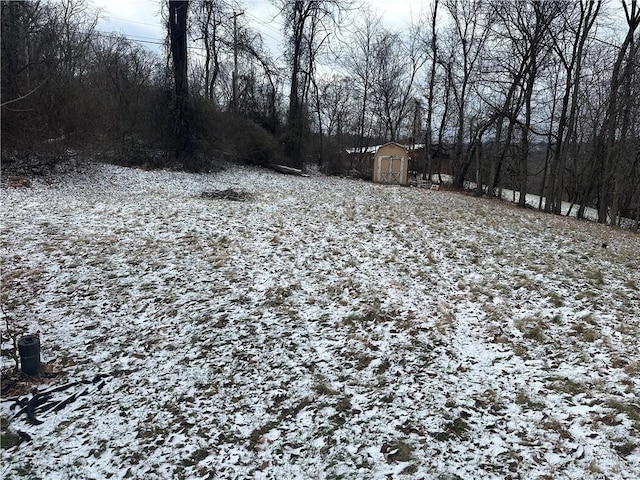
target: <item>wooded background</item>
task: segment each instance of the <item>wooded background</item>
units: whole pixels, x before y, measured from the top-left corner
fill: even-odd
[[[315,164],[330,174],[346,174],[354,164],[345,151],[394,140],[408,145],[426,144],[415,171],[425,177],[437,172],[445,150],[456,187],[471,186],[479,194],[496,195],[500,187],[518,190],[523,207],[528,192],[548,199],[534,206],[560,214],[562,201],[571,201],[579,218],[589,206],[597,209],[600,223],[621,224],[623,217],[640,220],[640,7],[636,0],[523,0],[515,2],[496,0],[433,0],[419,16],[396,30],[374,11],[354,2],[332,0],[272,1],[279,9],[287,44],[284,52],[273,52],[251,26],[241,1],[212,0],[170,1],[161,3],[168,37],[162,54],[154,53],[124,35],[97,31],[98,13],[85,0],[2,2],[2,167],[39,170],[75,154],[149,168],[175,167],[193,171],[209,171],[224,159],[258,164],[281,163],[298,168]]]

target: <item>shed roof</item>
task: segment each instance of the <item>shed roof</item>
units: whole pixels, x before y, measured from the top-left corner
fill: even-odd
[[[382,148],[387,146],[394,145],[399,147],[408,152],[409,149],[408,146],[392,141],[381,145],[377,148],[376,153]]]

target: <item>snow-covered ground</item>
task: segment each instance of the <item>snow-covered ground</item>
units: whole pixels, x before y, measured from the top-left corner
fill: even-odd
[[[388,186],[320,176],[304,178],[239,167],[208,175],[143,171],[98,164],[86,175],[66,176],[50,184],[34,182],[30,188],[3,188],[1,245],[3,319],[40,336],[43,362],[59,375],[38,382],[41,393],[70,382],[87,381],[84,395],[56,410],[35,414],[44,423],[34,426],[4,397],[1,412],[7,432],[28,434],[33,440],[2,451],[1,478],[86,479],[339,479],[640,478],[640,235],[599,225],[520,209],[506,203],[450,192]],[[204,199],[199,193],[230,188],[253,193],[246,201]],[[90,382],[98,374],[107,375],[100,384]]]

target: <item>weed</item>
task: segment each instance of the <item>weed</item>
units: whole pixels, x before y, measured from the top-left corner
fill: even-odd
[[[20,437],[12,432],[4,432],[0,434],[0,449],[6,449],[11,448],[15,446],[19,443]]]
[[[640,374],[640,361],[637,361],[624,366],[624,371],[629,375],[636,375]]]
[[[378,318],[378,313],[376,309],[370,308],[366,312],[362,313],[354,313],[350,314],[342,320],[342,324],[347,327],[356,327],[365,322],[374,320]]]
[[[558,308],[563,306],[564,302],[563,298],[559,295],[557,293],[553,292],[553,293],[549,294],[547,298],[550,304],[555,307]]]
[[[581,323],[577,323],[572,326],[573,333],[578,336],[585,342],[591,343],[601,338],[601,334],[592,328],[587,328]]]
[[[436,440],[441,441],[447,441],[457,439],[462,440],[466,440],[468,436],[467,433],[469,426],[467,422],[460,417],[458,417],[452,421],[445,424],[443,431],[437,433],[433,435]]]
[[[527,360],[529,358],[528,351],[526,347],[522,345],[513,345],[512,349],[515,355],[523,359],[523,360]]]
[[[313,390],[319,394],[322,395],[333,396],[338,394],[339,392],[331,387],[328,383],[324,382],[322,382],[315,385],[314,384]]]
[[[535,341],[542,342],[545,340],[545,336],[543,332],[545,326],[542,320],[534,318],[524,318],[516,321],[515,324],[516,328],[522,333],[524,338],[530,339]]]
[[[166,429],[156,426],[146,426],[138,430],[135,439],[148,440],[155,438],[159,436],[166,437],[167,432]]]
[[[593,329],[588,328],[590,329],[587,329],[583,332],[582,337],[585,342],[591,343],[601,338],[601,337],[600,333]]]
[[[513,287],[513,290],[518,290],[522,288],[523,289],[527,291],[531,291],[536,290],[537,286],[536,285],[533,281],[527,278],[523,277],[523,278],[518,279]]]
[[[612,446],[621,456],[625,457],[631,454],[636,448],[640,447],[639,443],[632,441],[625,441],[625,442]]]
[[[382,402],[389,404],[393,403],[394,397],[395,399],[395,394],[392,392],[385,394],[381,399]]]
[[[193,452],[190,457],[182,460],[181,465],[185,467],[197,465],[201,461],[205,459],[209,454],[208,450],[204,448],[200,448]]]
[[[563,424],[559,421],[555,419],[547,419],[542,425],[544,429],[553,431],[557,433],[561,438],[566,439],[570,439],[572,438],[569,432]]]
[[[453,310],[451,306],[447,305],[438,305],[437,310],[437,319],[435,323],[435,328],[441,335],[445,335],[454,327],[456,318]]]
[[[593,292],[588,291],[584,290],[586,291],[581,291],[577,293],[575,298],[579,301],[582,300],[588,300],[592,298],[593,296]]]
[[[602,474],[602,470],[595,460],[592,460],[587,467],[587,470],[591,473],[598,474]]]
[[[381,453],[385,454],[388,462],[406,462],[410,461],[413,457],[413,447],[409,444],[401,440],[398,441],[389,443],[389,444],[384,443],[381,449]]]
[[[607,402],[607,406],[612,409],[619,413],[625,414],[632,421],[640,428],[640,407],[634,404],[622,402],[616,399],[609,399]]]
[[[400,473],[402,474],[400,475],[411,475],[415,474],[418,470],[418,466],[417,465],[412,463],[412,464],[407,465]]]
[[[595,326],[598,325],[597,319],[593,313],[588,313],[578,318],[580,319],[577,319],[581,322]]]
[[[337,403],[335,409],[339,412],[350,412],[352,409],[352,405],[348,397],[342,397]]]
[[[515,400],[516,404],[521,405],[519,406],[525,407],[532,410],[541,411],[545,409],[546,405],[542,402],[537,402],[533,400],[525,393],[521,391],[517,395]]]
[[[578,382],[565,378],[550,377],[548,380],[552,382],[549,386],[550,389],[563,393],[573,395],[577,395],[588,391],[588,386],[582,383]]]
[[[608,426],[614,426],[619,425],[623,422],[622,421],[619,417],[619,415],[612,413],[608,413],[606,414],[600,415],[596,420],[601,423]]]
[[[585,277],[593,282],[598,285],[604,285],[605,282],[603,273],[599,270],[590,270],[585,273]]]
[[[545,341],[545,337],[541,329],[538,326],[527,329],[524,333],[524,337],[530,339],[535,340],[539,342]]]
[[[376,368],[376,372],[379,376],[385,372],[390,368],[391,364],[391,363],[388,358],[385,358]]]
[[[356,367],[358,370],[362,370],[369,366],[369,364],[373,361],[373,357],[367,354],[362,353],[364,354],[359,355],[358,362],[358,363]]]

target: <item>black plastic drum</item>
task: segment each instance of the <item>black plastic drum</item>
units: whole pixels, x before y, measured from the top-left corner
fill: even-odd
[[[20,338],[17,343],[21,364],[21,371],[27,375],[34,376],[39,374],[40,368],[40,340],[38,336],[34,335],[28,335]]]

